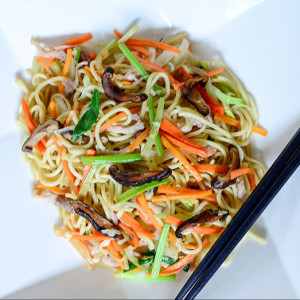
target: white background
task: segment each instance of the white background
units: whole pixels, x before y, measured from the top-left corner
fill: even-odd
[[[53,232],[53,224],[57,222],[56,210],[52,206],[32,200],[30,193],[33,184],[29,168],[23,161],[21,151],[21,135],[15,123],[22,92],[14,83],[15,76],[23,77],[35,52],[30,43],[30,37],[60,37],[60,42],[75,34],[91,32],[100,42],[108,42],[112,37],[112,30],[116,28],[124,32],[135,20],[140,25],[142,34],[158,40],[172,32],[188,31],[193,42],[192,51],[197,51],[200,57],[207,59],[222,59],[232,68],[255,98],[259,107],[261,125],[269,130],[268,138],[256,136],[253,140],[254,155],[270,166],[300,125],[299,82],[300,61],[299,57],[300,41],[300,1],[257,1],[253,0],[241,1],[140,1],[51,1],[1,1],[0,24],[1,95],[0,130],[0,178],[1,200],[0,253],[0,298],[63,272],[67,272],[32,289],[21,292],[18,297],[129,298],[154,298],[175,297],[186,279],[181,275],[176,283],[137,283],[114,279],[111,270],[86,271],[78,255],[65,240],[56,238]],[[300,298],[299,272],[300,266],[299,252],[300,246],[299,195],[300,171],[298,170],[266,210],[261,221],[267,232],[268,245],[262,245],[249,238],[235,251],[232,265],[219,270],[198,297],[204,298]]]

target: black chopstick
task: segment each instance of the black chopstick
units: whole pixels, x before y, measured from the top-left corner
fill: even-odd
[[[263,211],[279,191],[284,184],[296,169],[299,165],[300,159],[300,128],[296,133],[258,185],[249,198],[236,215],[223,233],[197,268],[179,293],[176,299],[182,299],[187,294],[187,299],[193,299],[203,287],[220,266],[242,238],[251,227]],[[194,285],[194,289],[190,290]]]

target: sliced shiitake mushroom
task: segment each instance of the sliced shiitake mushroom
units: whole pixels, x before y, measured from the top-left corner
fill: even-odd
[[[147,95],[143,93],[139,94],[122,94],[122,91],[114,84],[112,80],[114,72],[113,68],[109,67],[108,67],[104,70],[102,80],[102,84],[105,94],[108,98],[113,99],[120,102],[126,102],[128,101],[136,103],[140,103],[146,100],[147,100],[148,96]]]
[[[82,202],[82,201],[77,200],[72,203],[75,212],[89,221],[93,226],[96,230],[98,232],[108,236],[112,238],[118,239],[122,239],[124,237],[123,236],[118,228],[109,221],[103,217],[92,207]]]
[[[230,169],[226,175],[218,175],[213,178],[211,182],[211,187],[215,189],[223,189],[236,182],[237,178],[231,180],[231,172],[239,168],[240,166],[240,159],[238,151],[236,147],[230,144],[229,149],[229,160],[231,165]]]
[[[203,115],[204,116],[208,115],[210,113],[210,109],[208,105],[205,102],[201,96],[200,94],[198,98],[194,98],[192,94],[194,88],[198,85],[199,85],[204,88],[208,80],[208,78],[203,76],[196,76],[196,77],[185,80],[185,84],[182,90],[184,97],[192,104],[196,107],[197,111]]]
[[[43,138],[53,133],[54,131],[59,129],[63,127],[63,126],[59,121],[52,119],[50,119],[43,123],[38,125],[33,131],[29,138],[25,141],[22,147],[22,151],[26,152],[31,153],[34,146]]]
[[[152,171],[140,172],[136,171],[130,172],[125,172],[119,171],[118,167],[116,165],[112,165],[109,169],[110,174],[113,178],[115,180],[119,183],[125,186],[138,186],[154,181],[160,181],[168,177],[172,174],[172,170],[168,167],[163,167],[165,168],[161,171]]]
[[[219,220],[224,221],[228,215],[230,213],[226,210],[218,210],[212,211],[214,210],[209,209],[187,220],[177,227],[175,234],[177,238],[182,238],[182,232],[185,230],[196,227],[197,226],[201,226],[205,224],[206,223],[212,223]]]

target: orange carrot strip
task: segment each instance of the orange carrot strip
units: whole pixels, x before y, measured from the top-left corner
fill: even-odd
[[[125,231],[133,237],[133,245],[134,249],[138,247],[139,245],[139,239],[137,234],[136,233],[136,232],[126,225],[122,223],[119,223],[119,226]]]
[[[194,165],[195,169],[199,172],[204,172],[221,173],[227,173],[229,170],[229,166],[225,165],[221,165],[213,164],[215,165],[209,164],[197,164],[199,165]]]
[[[218,69],[217,69],[209,72],[203,75],[204,76],[210,77],[218,74],[223,72],[225,70],[222,68]]]
[[[180,72],[185,76],[189,78],[193,78],[193,76],[186,71],[182,66],[180,69]]]
[[[81,186],[81,188],[84,183],[92,167],[91,165],[86,165],[88,166],[84,166],[82,181]],[[87,156],[94,156],[96,153],[97,152],[93,149],[89,149],[87,152]]]
[[[128,115],[124,112],[122,112],[116,115],[116,116],[109,120],[101,126],[99,130],[99,134],[100,134],[106,130],[115,123],[123,118],[124,118]],[[142,109],[139,107],[137,107],[129,110],[133,114],[137,113]]]
[[[200,156],[207,157],[208,157],[207,153],[201,149],[198,148],[200,147],[195,147],[191,145],[187,144],[180,140],[173,137],[164,131],[161,131],[163,136],[167,138],[169,142],[170,142],[174,145],[191,153],[193,153]]]
[[[120,81],[120,84],[121,82],[123,86],[127,86],[132,85],[132,82],[131,81],[127,81],[123,80],[125,81]]]
[[[172,83],[177,84],[178,84],[178,81],[168,72],[162,67],[156,64],[141,58],[134,53],[132,53],[138,61],[145,65],[150,67],[160,72],[162,72],[166,74],[169,78]]]
[[[169,216],[165,219],[165,223],[173,225],[177,227],[185,221],[182,221],[182,220],[171,215],[167,215]]]
[[[214,116],[214,119],[218,120],[232,126],[234,126],[238,128],[242,128],[241,127],[240,121],[236,120],[226,116],[222,115],[216,113]],[[267,136],[268,132],[268,131],[257,126],[253,125],[251,131],[258,134],[265,136]]]
[[[142,210],[148,217],[151,223],[159,233],[161,232],[162,228],[161,224],[159,222],[155,217],[145,198],[144,193],[142,193],[136,197],[136,201],[139,206],[140,206]]]
[[[156,235],[148,231],[140,224],[134,219],[125,212],[124,212],[121,218],[122,221],[132,228],[132,229],[141,234],[144,235],[150,239],[154,239]]]
[[[66,77],[67,77],[70,66],[72,59],[72,49],[68,49],[67,52],[66,59],[62,72],[61,76]],[[62,82],[59,82],[58,89],[59,93],[63,94],[64,92],[64,88],[65,88]]]
[[[65,195],[65,194],[70,192],[71,191],[64,189],[66,190],[62,190],[57,187],[51,186],[46,186],[39,182],[38,182],[35,187],[35,188],[40,189],[45,189],[53,192],[60,195]]]
[[[85,70],[89,72],[90,74],[91,72],[91,70],[89,66],[85,66],[84,69]]]
[[[29,109],[26,102],[24,98],[22,98],[21,103],[22,108],[25,120],[30,133],[31,134],[35,128],[36,127],[31,117]],[[37,149],[39,152],[40,153],[42,153],[46,151],[46,144],[47,142],[45,138],[41,139],[36,145]]]
[[[50,110],[52,119],[56,119],[57,118],[56,107],[56,102],[54,101],[50,101]]]
[[[143,47],[141,46],[137,46],[131,45],[130,48],[134,51],[138,52],[146,56],[147,58],[150,54],[149,51]]]
[[[87,235],[73,234],[70,238],[70,239],[86,241],[97,241],[102,242],[100,241],[108,240],[109,238],[109,237],[104,235],[98,236]]]
[[[52,137],[52,138],[57,149],[57,151],[60,157],[63,167],[65,171],[66,175],[68,178],[70,185],[77,195],[79,192],[79,187],[77,186],[75,186],[75,177],[71,171],[70,170],[68,166],[68,162],[67,161],[63,159],[62,154],[62,148],[58,143],[58,139],[56,136]]]
[[[200,94],[205,101],[208,105],[210,108],[212,112],[221,114],[222,116],[225,112],[225,108],[215,101],[206,91],[203,87],[199,86],[198,85],[198,89],[200,93]]]
[[[148,216],[145,216],[145,215],[141,210],[137,209],[138,214],[139,216],[144,222],[145,223],[149,226],[155,230],[155,228],[152,224]]]
[[[174,85],[174,89],[175,91],[181,88],[185,85],[185,82],[182,82],[178,83]]]
[[[164,136],[161,136],[161,140],[163,145],[182,163],[195,178],[198,182],[199,181],[203,178],[201,176],[191,163],[186,159],[180,151],[173,146],[171,144]]]
[[[197,246],[199,245],[195,245],[187,244],[183,242],[184,243],[182,243],[185,248],[193,250],[199,247]]]
[[[167,199],[169,200],[188,199],[200,199],[200,201],[204,197],[208,196],[212,194],[212,190],[201,191],[197,191],[197,190],[193,193],[190,192],[186,193],[181,193],[177,194],[165,195],[153,196],[151,201],[154,203],[163,202]],[[214,203],[216,201],[212,200],[206,200]]]
[[[118,251],[111,245],[111,243],[107,246],[109,250],[116,259],[118,260],[122,259],[122,257]]]
[[[114,29],[113,32],[119,39],[123,37],[123,36],[118,30]]]
[[[181,132],[179,128],[167,119],[164,119],[161,124],[161,130],[165,131],[167,134],[171,135],[177,139],[181,140],[183,142],[199,149],[205,150],[207,152],[215,153],[215,151],[209,149],[203,146],[201,146],[195,143],[188,138]]]
[[[104,59],[105,53],[106,55],[106,50],[103,50],[101,54],[102,59]]]
[[[188,264],[202,251],[207,248],[210,244],[210,242],[206,239],[205,239],[202,244],[202,248],[198,253],[194,254],[190,254],[186,255],[180,259],[179,260],[179,261],[172,265],[168,267],[159,273],[161,276],[173,274],[178,272],[181,270]]]
[[[264,129],[254,125],[253,124],[252,129],[251,131],[255,133],[259,134],[263,136],[267,136],[268,132],[268,131]]]
[[[252,190],[254,190],[256,186],[255,181],[254,173],[253,173],[252,169],[245,167],[244,168],[240,168],[235,170],[231,172],[231,179],[234,179],[242,175],[247,174],[250,185]]]
[[[64,127],[67,127],[68,126],[73,115],[73,110],[71,111],[70,112],[66,121],[64,125]]]
[[[124,253],[124,250],[121,245],[118,244],[117,241],[112,239],[111,242],[112,246],[118,251],[122,254]]]
[[[36,58],[36,61],[37,63],[46,62],[50,61],[54,59],[55,58],[51,56],[49,57],[40,56]]]
[[[130,46],[134,45],[135,46],[141,46],[152,47],[161,49],[165,50],[179,54],[181,53],[181,50],[175,47],[168,45],[164,43],[149,40],[135,39],[128,39],[126,43]]]
[[[143,141],[143,140],[149,136],[151,129],[151,127],[148,128],[139,135],[130,145],[129,147],[128,145],[128,149],[130,152],[136,149]]]
[[[217,227],[213,228],[196,226],[197,227],[194,227],[186,230],[189,232],[195,233],[198,234],[215,234],[220,232],[225,228],[223,227]]]
[[[93,60],[95,59],[97,55],[92,51],[91,51],[88,56],[89,56],[90,59]]]
[[[81,242],[85,247],[88,251],[90,255],[91,258],[94,258],[94,256],[91,251],[89,246],[86,240],[82,240]]]
[[[45,61],[44,68],[47,73],[49,73],[51,64],[52,64],[55,59],[54,56],[51,60],[50,58],[46,63]]]
[[[74,38],[71,38],[71,39],[67,41],[60,45],[70,46],[74,46],[80,44],[81,44],[90,40],[93,38],[92,34],[88,33],[88,34],[78,37]]]

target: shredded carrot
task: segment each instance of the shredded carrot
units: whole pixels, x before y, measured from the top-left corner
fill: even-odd
[[[54,101],[50,101],[50,107],[51,117],[52,119],[56,119],[57,118],[56,107],[56,102]]]
[[[91,72],[91,70],[89,66],[85,66],[84,69],[85,70],[89,72],[90,74]]]
[[[31,134],[36,127],[31,117],[30,112],[30,111],[24,98],[22,98],[21,103],[22,108],[25,120],[30,133]],[[46,146],[47,142],[45,138],[41,139],[36,145],[37,149],[39,152],[40,153],[42,153],[46,151]]]
[[[64,127],[70,126],[69,125],[70,121],[73,115],[73,110],[71,111],[70,112],[66,121],[64,125]]]
[[[130,152],[136,149],[143,141],[145,139],[149,136],[151,129],[151,127],[148,127],[145,131],[140,134],[130,145],[129,147],[128,145],[128,149]]]
[[[244,168],[240,168],[235,170],[231,172],[231,179],[234,179],[242,175],[247,174],[248,179],[252,190],[254,190],[256,187],[254,174],[252,169],[245,167]]]
[[[184,268],[187,264],[191,263],[194,258],[202,251],[207,248],[210,244],[210,242],[206,239],[205,239],[202,244],[202,248],[198,253],[194,254],[190,254],[186,255],[180,259],[179,260],[179,261],[172,265],[168,267],[159,273],[159,275],[163,276],[170,275],[176,273],[177,273]]]
[[[88,56],[89,56],[90,59],[93,60],[95,59],[97,55],[92,51],[91,51]]]
[[[90,255],[91,258],[94,258],[94,256],[91,251],[87,241],[86,240],[82,240],[81,242],[85,247],[88,251]]]
[[[181,88],[185,85],[185,82],[182,82],[178,83],[174,85],[174,89],[175,91]]]
[[[124,112],[122,112],[116,115],[116,116],[109,120],[101,126],[99,130],[99,134],[100,134],[106,130],[115,123],[123,118],[127,117],[127,114]],[[138,112],[142,109],[139,107],[137,107],[129,110],[133,114],[139,113]],[[94,132],[93,135],[95,134]]]
[[[81,44],[90,40],[93,38],[92,34],[88,33],[88,34],[78,37],[74,38],[71,38],[71,39],[67,41],[60,45],[70,46],[73,46]]]
[[[229,170],[230,169],[229,166],[225,165],[221,165],[213,164],[215,165],[209,164],[197,164],[199,165],[194,165],[195,169],[199,172],[204,172],[221,173],[227,173]]]
[[[123,37],[123,36],[118,30],[114,29],[113,32],[119,39]]]
[[[59,229],[58,234],[62,237],[69,238],[68,236],[70,233],[70,239],[76,240],[87,241],[97,241],[101,242],[105,240],[109,240],[110,238],[107,236],[99,233],[96,235],[81,235],[77,233],[73,233],[62,229]]]
[[[213,195],[206,196],[201,199],[205,200],[209,202],[216,203],[217,203],[217,195],[215,194],[211,194]]]
[[[199,145],[195,143],[188,138],[181,132],[179,128],[178,128],[171,122],[167,119],[164,119],[161,124],[161,130],[164,130],[167,134],[171,135],[177,139],[181,140],[183,142],[199,149],[201,149],[207,152],[215,153],[215,151],[209,149]]]
[[[181,50],[177,48],[164,43],[149,40],[135,39],[128,39],[126,43],[129,46],[141,46],[152,47],[161,49],[165,50],[179,54],[181,53]]]
[[[202,76],[210,77],[218,74],[223,72],[225,70],[223,68],[219,68],[221,69],[214,70],[207,73]]]
[[[223,227],[204,227],[196,226],[194,227],[186,230],[189,232],[195,233],[198,234],[214,234],[219,233],[225,228]]]
[[[104,59],[105,53],[106,55],[106,50],[103,50],[101,54],[102,59]]]
[[[234,126],[238,128],[242,128],[241,127],[240,121],[236,120],[226,116],[222,115],[216,113],[215,115],[214,113],[214,119],[218,120],[232,126]],[[265,136],[267,136],[268,132],[268,131],[257,126],[253,125],[251,129],[252,132]]]
[[[40,56],[36,58],[36,62],[38,63],[51,61],[55,58],[51,56],[49,57]]]
[[[200,199],[200,201],[204,197],[208,196],[212,194],[212,190],[200,191],[195,190],[194,193],[189,192],[187,193],[180,193],[176,194],[166,195],[153,196],[152,198],[152,202],[154,203],[163,202],[167,200],[189,199]],[[210,202],[215,202],[214,200],[210,200]]]
[[[69,168],[68,163],[64,158],[63,160],[62,153],[62,148],[58,143],[58,139],[56,136],[52,137],[52,138],[56,147],[62,163],[63,167],[65,171],[66,175],[68,178],[70,185],[77,195],[79,192],[79,187],[77,186],[75,186],[75,177],[72,172],[71,172]]]
[[[132,243],[133,241],[132,245],[134,248],[134,249],[138,247],[139,245],[139,239],[137,234],[136,233],[136,232],[126,225],[122,223],[119,223],[119,226],[125,231],[133,237]]]
[[[125,81],[120,81],[120,83],[124,86],[128,86],[132,85],[132,82],[130,81],[123,80]]]
[[[64,189],[66,190],[61,190],[60,188],[52,186],[48,186],[41,184],[43,183],[38,182],[35,187],[35,188],[40,189],[45,189],[53,192],[60,195],[65,195],[65,194],[70,192],[71,191]]]
[[[189,152],[200,156],[207,157],[208,157],[207,153],[198,147],[195,147],[184,142],[180,140],[173,137],[166,132],[162,130],[161,131],[162,135],[171,143],[176,146]]]
[[[152,228],[155,229],[155,228],[152,224],[148,216],[144,215],[146,214],[141,211],[142,210],[137,209],[138,214],[139,216],[144,222],[146,224]]]
[[[173,225],[177,227],[184,222],[182,220],[171,215],[167,215],[169,216],[165,219],[165,223]]]
[[[193,78],[193,76],[186,71],[182,66],[180,69],[180,72],[185,76],[189,78]]]
[[[70,66],[72,59],[72,49],[68,49],[67,52],[66,59],[62,72],[61,76],[66,77],[67,77]],[[59,93],[63,94],[64,92],[64,86],[62,82],[59,82],[58,89]]]
[[[124,223],[132,228],[132,229],[141,234],[144,235],[150,239],[154,239],[156,235],[148,231],[140,224],[128,214],[125,211],[122,215],[121,219]]]
[[[122,254],[124,253],[124,250],[121,245],[118,244],[117,241],[112,239],[111,242],[112,246],[118,251]]]
[[[134,53],[132,53],[136,58],[136,59],[144,65],[148,66],[160,72],[162,72],[166,74],[169,78],[172,83],[177,84],[178,84],[178,81],[168,72],[162,67],[156,64],[141,58]]]
[[[83,185],[92,167],[91,165],[86,165],[88,166],[84,166],[83,174],[82,178],[81,189]],[[96,153],[97,152],[93,149],[89,149],[87,152],[87,156],[94,156]]]
[[[163,145],[180,161],[195,178],[198,182],[199,181],[203,178],[201,176],[191,163],[184,157],[180,150],[177,149],[173,146],[171,144],[164,136],[161,136],[161,140]]]
[[[136,197],[136,201],[139,206],[140,206],[142,210],[148,217],[151,223],[159,233],[161,232],[162,228],[161,224],[159,222],[154,216],[153,212],[149,206],[145,198],[144,193],[142,193]]]
[[[51,72],[50,71],[50,67],[53,62],[54,62],[55,58],[51,58],[53,59],[49,59],[46,63],[45,61],[44,68],[47,73]]]
[[[218,113],[222,115],[225,113],[225,108],[218,103],[208,94],[204,88],[198,85],[198,89],[200,93],[200,94],[210,108],[210,110],[214,113]]]
[[[119,263],[122,258],[121,254],[111,245],[111,242],[107,247],[110,252],[115,259],[116,259]],[[122,269],[125,270],[121,267],[125,265],[122,265],[120,264],[121,269]]]

